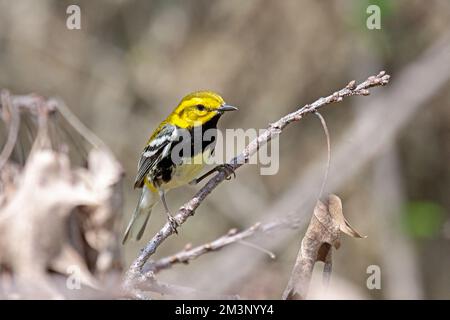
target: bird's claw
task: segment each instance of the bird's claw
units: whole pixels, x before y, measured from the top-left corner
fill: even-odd
[[[197,184],[215,172],[221,172],[223,171],[226,175],[226,180],[230,180],[232,175],[233,175],[235,179],[236,176],[235,171],[233,166],[229,164],[222,164],[215,167],[200,177],[189,182],[190,185],[195,185]]]
[[[231,176],[232,174],[235,179],[236,177],[236,175],[235,170],[232,165],[228,164],[223,164],[218,166],[217,165],[217,170],[225,172],[226,176],[225,180],[231,180]]]

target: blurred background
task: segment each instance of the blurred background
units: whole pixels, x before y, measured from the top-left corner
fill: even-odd
[[[106,143],[122,166],[125,174],[122,185],[123,205],[115,214],[114,232],[119,240],[137,201],[138,192],[132,188],[139,155],[153,129],[167,116],[185,94],[202,88],[219,92],[228,103],[239,107],[239,111],[222,118],[220,128],[263,128],[287,113],[343,87],[353,78],[360,82],[384,69],[393,78],[386,88],[374,88],[370,97],[354,97],[324,108],[321,112],[327,121],[331,137],[331,165],[326,190],[342,197],[345,217],[368,239],[342,238],[342,246],[334,255],[333,275],[328,293],[332,298],[383,299],[450,299],[450,293],[450,126],[450,2],[446,0],[418,1],[359,1],[251,0],[135,1],[131,0],[97,1],[21,1],[1,0],[0,5],[0,87],[14,94],[36,93],[43,96],[61,98],[78,118]],[[238,170],[236,179],[221,184],[174,236],[165,241],[153,258],[163,257],[182,250],[186,244],[199,245],[218,238],[232,228],[243,229],[258,221],[271,221],[292,213],[305,218],[301,228],[278,231],[249,240],[273,252],[276,259],[250,247],[238,243],[217,252],[205,255],[187,265],[177,265],[157,276],[164,281],[217,293],[238,294],[243,298],[278,299],[287,283],[301,241],[319,192],[326,163],[326,143],[320,123],[315,117],[308,117],[284,130],[280,140],[280,170],[275,176],[261,176],[257,165],[248,165]],[[125,246],[117,245],[119,260],[116,270],[119,275],[165,222],[162,205],[154,210],[142,241]],[[168,203],[173,212],[200,188],[190,186],[169,192]],[[66,9],[71,3],[81,7],[81,30],[68,30]],[[369,29],[366,24],[369,4],[377,4],[381,11],[381,29]],[[366,285],[370,265],[380,266],[382,288],[369,290]],[[321,278],[314,278],[310,297],[322,297],[314,291]],[[72,163],[77,163],[77,148],[72,148]],[[3,145],[8,131],[1,130],[0,141]],[[11,161],[19,161],[18,150]]]

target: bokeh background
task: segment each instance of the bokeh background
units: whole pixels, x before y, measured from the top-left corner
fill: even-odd
[[[328,293],[335,298],[387,299],[398,298],[450,298],[450,172],[449,168],[450,150],[450,2],[446,0],[418,1],[357,1],[251,0],[135,1],[131,0],[97,1],[51,1],[1,0],[0,5],[0,86],[16,94],[36,93],[45,96],[59,96],[80,119],[108,145],[124,168],[124,205],[116,227],[117,236],[121,234],[136,204],[138,192],[132,189],[139,154],[151,132],[189,91],[208,89],[220,92],[227,102],[240,108],[239,113],[227,114],[220,123],[221,128],[263,128],[286,113],[344,86],[352,79],[362,80],[385,69],[392,77],[389,87],[372,89],[372,96],[351,98],[321,111],[328,123],[332,146],[331,166],[326,190],[337,194],[343,199],[344,213],[353,226],[369,238],[356,240],[344,236],[341,248],[335,253],[332,280]],[[315,117],[309,117],[285,130],[280,139],[280,171],[274,176],[261,176],[256,165],[241,167],[235,180],[221,184],[186,224],[160,247],[155,256],[160,257],[182,250],[186,244],[199,245],[223,235],[231,228],[243,229],[258,221],[268,221],[292,214],[304,216],[303,228],[282,231],[248,240],[274,252],[276,260],[251,247],[239,243],[199,258],[188,265],[179,265],[158,275],[164,281],[220,293],[238,294],[244,298],[279,298],[286,284],[321,185],[326,159],[326,144],[320,123]],[[120,249],[124,269],[165,221],[162,206],[157,205],[142,241]],[[168,201],[173,211],[191,197],[199,187],[189,187],[169,192]],[[67,30],[66,9],[72,3],[81,7],[81,30]],[[377,4],[381,10],[381,30],[369,30],[366,25],[368,4]],[[370,264],[381,267],[381,290],[369,290],[366,284]],[[318,277],[313,279],[311,297],[315,296],[315,283],[321,283]],[[2,131],[2,144],[7,135]]]

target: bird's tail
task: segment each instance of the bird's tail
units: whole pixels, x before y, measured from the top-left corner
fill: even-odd
[[[136,240],[140,240],[144,232],[147,223],[151,213],[153,207],[159,199],[157,194],[151,191],[144,186],[140,197],[139,202],[131,219],[126,229],[122,242],[124,244],[131,238]]]

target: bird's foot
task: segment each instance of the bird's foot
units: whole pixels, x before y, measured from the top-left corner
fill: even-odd
[[[228,164],[222,164],[215,167],[209,171],[198,178],[194,179],[188,183],[191,185],[195,185],[197,184],[215,172],[219,172],[224,171],[226,175],[226,180],[230,180],[232,175],[233,175],[235,179],[236,176],[235,171],[232,165]]]
[[[232,174],[235,179],[236,177],[236,175],[235,170],[233,166],[229,164],[223,164],[215,167],[216,171],[221,172],[219,171],[223,171],[226,175],[226,180],[230,180],[231,178],[231,176]]]

